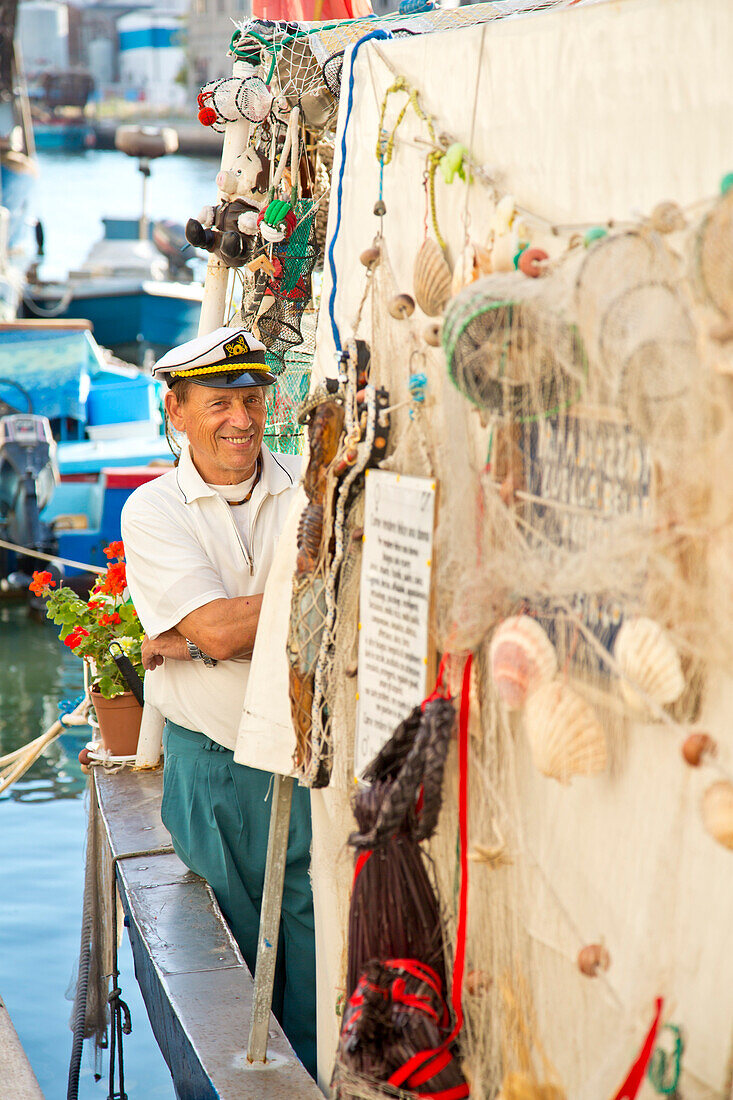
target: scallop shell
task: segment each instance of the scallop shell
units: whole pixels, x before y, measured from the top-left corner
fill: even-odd
[[[415,261],[413,279],[415,298],[422,311],[428,316],[436,316],[441,313],[451,295],[451,272],[440,248],[434,240],[427,238],[421,247]]]
[[[540,624],[528,615],[518,615],[503,621],[494,633],[490,648],[490,662],[492,677],[500,697],[509,709],[517,709],[523,706],[530,691],[542,684],[552,680],[557,670],[556,654],[553,646]]]
[[[495,236],[491,252],[492,271],[496,273],[515,271],[514,260],[518,245],[516,232],[510,230]]]
[[[685,681],[677,651],[658,623],[648,618],[640,617],[625,621],[618,632],[614,648],[615,659],[628,680],[621,680],[621,691],[627,703],[636,710],[644,710],[644,700],[632,685],[636,685],[658,705],[673,703],[685,690]]]
[[[728,781],[718,781],[709,786],[703,795],[701,808],[704,827],[711,836],[726,848],[733,849],[733,784]]]
[[[492,272],[491,254],[489,250],[480,245],[470,242],[460,251],[454,267],[451,288],[454,297],[463,287],[470,284],[479,278]]]
[[[576,692],[560,680],[542,685],[529,695],[525,710],[525,725],[534,764],[542,774],[567,784],[574,775],[592,775],[602,772],[607,766],[606,738],[593,708]]]

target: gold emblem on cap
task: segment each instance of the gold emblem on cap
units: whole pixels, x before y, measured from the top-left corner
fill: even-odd
[[[229,357],[234,357],[249,353],[249,346],[241,333],[236,339],[224,344],[224,352]]]

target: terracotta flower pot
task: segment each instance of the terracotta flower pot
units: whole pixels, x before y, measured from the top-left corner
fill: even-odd
[[[104,698],[101,693],[92,690],[91,696],[98,722],[103,746],[114,756],[131,756],[136,753],[143,710],[131,692],[126,692],[111,699]]]

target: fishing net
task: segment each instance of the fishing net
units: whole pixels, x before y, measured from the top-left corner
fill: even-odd
[[[275,269],[270,275],[261,270],[256,273],[253,281],[247,278],[244,283],[241,311],[243,325],[256,331],[266,348],[266,359],[271,370],[280,375],[285,368],[285,357],[287,352],[302,343],[301,320],[311,301],[311,277],[318,258],[318,247],[316,242],[313,203],[309,200],[299,200],[295,208],[297,223],[290,237],[272,246],[271,263]]]
[[[658,900],[678,895],[685,877],[679,853],[691,828],[684,776],[675,746],[700,720],[709,676],[733,660],[726,536],[733,510],[733,489],[724,477],[733,442],[721,384],[699,356],[700,324],[685,280],[697,278],[654,232],[618,233],[552,263],[543,277],[489,276],[465,289],[446,307],[442,351],[425,346],[421,313],[397,320],[388,309],[395,295],[414,289],[395,279],[384,240],[353,324],[373,349],[369,380],[390,390],[393,446],[386,465],[406,474],[436,476],[441,488],[434,552],[434,635],[440,650],[475,652],[469,803],[471,877],[462,1053],[474,1100],[610,1096],[632,1064],[651,1019],[655,993],[681,989],[679,955],[670,941],[650,949],[662,916]],[[541,628],[554,654],[553,675],[540,707],[509,709],[502,695],[491,645],[501,623],[523,613]],[[352,675],[332,684],[335,783],[349,779],[356,686],[351,645],[358,617],[358,585],[339,604],[335,644],[349,651]],[[457,768],[449,753],[440,824],[431,844],[449,958],[456,927]],[[562,772],[591,734],[602,746],[603,770]],[[610,964],[591,977],[579,967],[578,954],[589,946],[609,951]],[[670,701],[660,701],[658,670],[679,670],[683,691]],[[520,648],[508,672],[531,683],[533,654]],[[380,1096],[379,1086],[348,1078],[349,1096]],[[425,375],[424,400],[416,403],[410,387],[418,370]],[[643,620],[655,622],[674,655],[657,643]],[[621,645],[624,625],[634,626],[635,644]],[[604,859],[604,891],[596,889],[598,859]],[[617,846],[627,854],[621,863],[607,857]],[[569,788],[539,764],[571,779]]]
[[[557,288],[554,281],[528,278],[518,273],[488,276],[471,284],[452,299],[446,312],[442,336],[449,376],[461,393],[476,405],[496,415],[520,420],[555,413],[579,397],[587,374],[584,351],[576,330],[548,291]]]
[[[265,441],[270,449],[283,453],[302,454],[304,429],[298,415],[299,410],[309,391],[315,348],[316,312],[312,307],[304,311],[301,320],[301,330],[302,342],[285,352],[283,369],[279,372],[276,385],[267,391],[268,418],[265,433]],[[277,373],[276,368],[280,365],[278,360],[273,360],[266,354],[267,367]]]
[[[343,398],[319,386],[299,410],[299,420],[308,424],[309,458],[304,477],[304,487],[308,500],[300,520],[297,535],[297,564],[294,578],[288,646],[290,667],[289,686],[292,719],[296,737],[294,763],[300,774],[316,787],[325,785],[328,781],[331,766],[328,715],[320,701],[313,705],[317,664],[328,618],[327,583],[333,525],[332,519],[335,484],[330,472],[340,445],[344,417]]]
[[[575,304],[579,326],[598,369],[594,373],[593,399],[619,408],[629,424],[646,435],[655,433],[661,439],[672,426],[665,419],[681,412],[695,380],[697,357],[697,333],[682,296],[676,260],[659,235],[647,232],[632,232],[605,238],[590,249],[577,276]]]
[[[733,188],[727,191],[703,220],[693,238],[692,263],[693,284],[701,300],[714,308],[728,320],[733,320]]]
[[[316,159],[314,189],[314,200],[316,208],[315,221],[315,232],[319,253],[319,266],[322,265],[325,254],[326,238],[330,200],[331,176],[333,164],[334,150],[334,143],[324,139],[318,142],[316,149]]]

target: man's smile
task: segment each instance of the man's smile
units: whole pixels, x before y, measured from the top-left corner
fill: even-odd
[[[239,446],[251,444],[254,435],[241,437],[231,436],[222,436],[219,438],[228,443]]]

